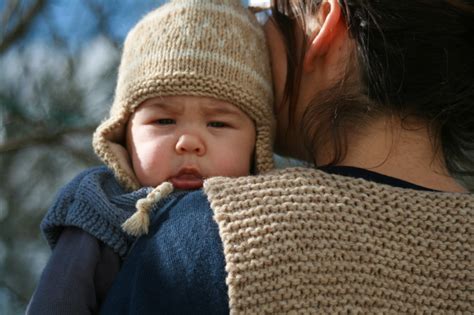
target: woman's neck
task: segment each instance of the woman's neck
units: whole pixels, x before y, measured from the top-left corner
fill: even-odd
[[[346,158],[339,165],[353,166],[362,168],[410,182],[417,185],[436,190],[452,192],[468,192],[448,173],[442,154],[435,152],[426,126],[421,124],[402,125],[399,121],[393,122],[389,119],[381,119],[361,131],[351,132],[348,137],[348,146]]]

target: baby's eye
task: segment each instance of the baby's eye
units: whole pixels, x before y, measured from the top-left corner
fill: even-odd
[[[173,119],[163,118],[165,119],[158,119],[154,122],[156,122],[156,124],[161,125],[169,125],[174,124],[177,122]]]
[[[228,127],[228,124],[224,123],[225,122],[214,121],[213,122],[209,122],[208,125],[210,127],[217,128],[221,128]]]

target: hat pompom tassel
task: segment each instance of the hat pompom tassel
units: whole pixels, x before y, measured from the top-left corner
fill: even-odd
[[[149,193],[146,197],[138,200],[136,204],[137,211],[129,218],[122,224],[122,229],[130,235],[137,237],[148,233],[149,228],[150,220],[149,216],[152,208],[155,203],[169,195],[173,191],[173,187],[171,183],[167,182],[163,182]]]

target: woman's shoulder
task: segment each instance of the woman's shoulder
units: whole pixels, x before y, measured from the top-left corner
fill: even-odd
[[[259,200],[264,197],[268,198],[273,197],[277,199],[286,196],[318,195],[331,196],[337,196],[342,198],[365,199],[370,196],[379,200],[430,200],[437,203],[443,203],[447,202],[454,203],[464,202],[474,208],[474,194],[450,193],[401,187],[360,177],[331,173],[318,169],[303,167],[293,167],[273,170],[264,174],[236,178],[216,177],[206,180],[204,186],[204,190],[211,204],[223,204],[238,200]]]
[[[407,292],[403,300],[440,301],[439,305],[454,305],[452,309],[464,307],[464,298],[472,285],[467,267],[471,263],[472,243],[466,233],[472,229],[474,198],[472,194],[446,193],[397,187],[364,179],[305,168],[278,169],[266,174],[233,179],[221,177],[206,180],[205,187],[224,248],[231,309],[246,309],[249,313],[258,312],[258,301],[265,301],[269,312],[289,311],[303,305],[315,306],[329,312],[339,305],[358,304],[353,295],[354,284],[362,284],[371,292],[384,292],[383,296],[369,294],[368,312],[377,312],[375,305],[387,305],[387,309],[398,309],[399,292]],[[295,293],[285,300],[286,309],[281,307],[282,295],[274,292],[288,292],[289,288]],[[457,275],[448,287],[440,274]],[[420,289],[420,284],[430,283],[433,290]],[[306,292],[317,292],[313,296]],[[392,280],[387,282],[388,274]],[[397,287],[394,291],[393,282]]]

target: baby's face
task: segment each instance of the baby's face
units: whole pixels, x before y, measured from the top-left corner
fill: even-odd
[[[164,181],[169,181],[178,189],[196,189],[202,187],[203,179],[214,176],[241,176],[249,174],[251,166],[256,137],[255,126],[251,119],[237,107],[229,103],[206,97],[184,96],[173,96],[171,97],[158,97],[147,100],[139,106],[131,117],[127,129],[127,146],[135,173],[142,186],[156,186]]]

